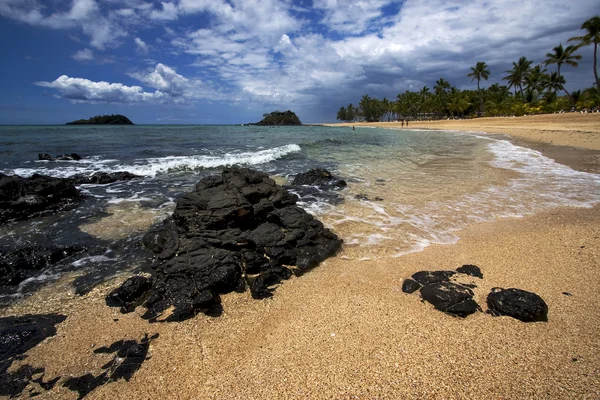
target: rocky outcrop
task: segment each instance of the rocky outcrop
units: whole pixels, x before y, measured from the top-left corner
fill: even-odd
[[[92,117],[86,120],[82,119],[65,123],[68,125],[133,125],[133,122],[124,115],[116,114],[117,115],[104,115]]]
[[[325,169],[318,168],[316,169],[312,169],[304,173],[297,174],[294,178],[292,182],[292,186],[298,186],[303,185],[316,186],[323,189],[335,188],[339,189],[347,186],[347,184],[344,180],[338,179]]]
[[[126,171],[120,171],[111,173],[105,172],[97,172],[89,176],[84,175],[80,174],[69,178],[68,179],[76,185],[87,184],[108,184],[119,181],[127,181],[138,178],[142,178],[140,176],[130,173]]]
[[[84,248],[77,246],[56,246],[48,247],[33,246],[4,252],[0,252],[0,287],[5,286],[15,286],[27,279],[39,273],[39,271],[48,267],[70,256],[83,251]]]
[[[537,294],[523,290],[514,288],[506,289],[498,288],[494,288],[487,298],[488,312],[495,316],[510,316],[524,322],[547,321],[548,307],[544,300]]]
[[[20,220],[43,214],[48,212],[64,210],[78,203],[83,197],[72,182],[66,179],[56,178],[35,174],[28,178],[24,178],[16,175],[9,176],[0,173],[0,223],[12,220]]]
[[[59,155],[55,157],[53,157],[46,153],[39,153],[38,155],[38,159],[44,161],[78,161],[82,159],[83,158],[79,155],[75,153]]]
[[[320,222],[296,205],[297,197],[278,185],[264,173],[244,168],[225,169],[220,176],[205,177],[196,186],[196,190],[179,198],[173,215],[162,224],[150,230],[143,239],[143,244],[157,256],[153,267],[152,284],[144,304],[147,309],[144,318],[154,319],[170,306],[174,306],[174,311],[168,320],[177,320],[192,317],[197,311],[218,312],[220,305],[219,294],[249,288],[254,298],[271,297],[274,285],[294,274],[301,275],[338,251],[343,242]],[[129,309],[126,305],[135,303],[138,299],[129,299],[116,305]]]
[[[277,111],[272,112],[268,114],[264,114],[263,119],[255,124],[253,125],[266,126],[293,125],[302,125],[302,123],[294,112],[288,110],[283,112]]]

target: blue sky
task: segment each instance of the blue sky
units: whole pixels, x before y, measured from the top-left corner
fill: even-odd
[[[573,36],[581,35],[580,24],[600,11],[600,0],[365,0],[359,1],[335,0],[0,0],[0,45],[2,49],[0,105],[0,124],[54,124],[105,113],[123,113],[137,123],[245,123],[259,120],[265,111],[293,109],[304,122],[334,122],[337,108],[350,102],[357,103],[362,94],[392,98],[408,89],[416,90],[426,85],[431,88],[440,76],[461,89],[476,87],[466,75],[478,60],[487,62],[492,74],[483,87],[499,81],[516,59],[524,55],[540,64],[553,47]],[[592,46],[579,50],[583,57],[578,68],[562,67],[569,90],[592,86]]]

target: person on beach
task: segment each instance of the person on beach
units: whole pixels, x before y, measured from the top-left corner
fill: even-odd
[[[406,120],[406,126],[408,127],[409,120]]]
[[[400,126],[404,127],[404,120],[402,120],[402,125]]]

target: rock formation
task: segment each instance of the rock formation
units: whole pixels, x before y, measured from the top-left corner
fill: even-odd
[[[169,320],[190,318],[196,311],[218,312],[220,305],[219,294],[249,288],[254,298],[271,297],[274,285],[294,274],[301,275],[338,251],[343,242],[320,222],[296,205],[297,197],[278,185],[264,173],[244,168],[225,169],[221,175],[203,178],[196,186],[196,190],[179,198],[173,215],[161,225],[151,229],[143,239],[144,245],[156,255],[150,291],[141,296],[136,289],[131,291],[123,286],[136,286],[129,282],[109,294],[107,301],[109,305],[122,307],[122,311],[128,311],[143,301],[147,311],[144,318],[154,319],[171,306],[175,306]]]

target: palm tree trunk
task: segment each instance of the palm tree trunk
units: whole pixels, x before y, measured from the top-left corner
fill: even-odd
[[[594,62],[593,64],[594,74],[596,82],[597,88],[600,89],[600,80],[598,76],[597,69],[597,43],[594,43]]]

